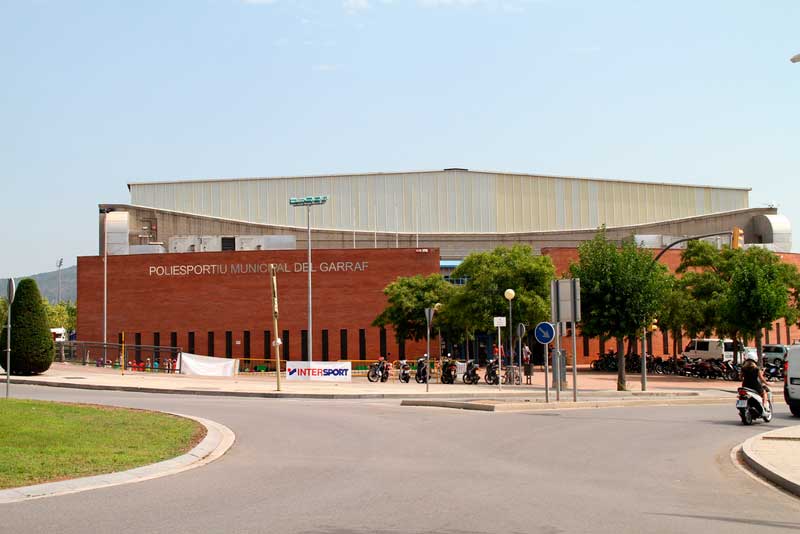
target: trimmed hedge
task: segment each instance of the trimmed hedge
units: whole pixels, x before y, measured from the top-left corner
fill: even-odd
[[[11,375],[30,375],[43,373],[48,370],[53,361],[55,352],[54,344],[47,320],[47,316],[37,284],[33,279],[24,279],[19,282],[11,308]],[[5,350],[7,341],[7,330],[3,329],[0,339],[0,350],[2,350],[2,366],[5,366],[6,360]]]

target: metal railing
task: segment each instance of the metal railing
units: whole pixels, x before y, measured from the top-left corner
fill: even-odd
[[[65,341],[56,343],[56,359],[62,362],[66,362],[85,365],[93,365],[99,367],[109,367],[117,369],[121,367],[123,345],[116,343],[109,343],[85,341]],[[135,371],[152,372],[180,373],[180,368],[178,356],[183,350],[179,347],[171,347],[148,345],[131,345],[125,344],[125,366],[127,370]]]

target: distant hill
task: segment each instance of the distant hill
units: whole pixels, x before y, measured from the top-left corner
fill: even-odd
[[[15,282],[23,278],[32,278],[36,281],[41,293],[49,302],[53,303],[57,302],[58,296],[58,270],[49,272],[15,278]],[[61,299],[64,301],[71,301],[75,302],[77,297],[77,266],[66,267],[61,269]],[[5,297],[6,295],[7,279],[0,279],[0,296]]]

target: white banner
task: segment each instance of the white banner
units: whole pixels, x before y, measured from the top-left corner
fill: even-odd
[[[204,376],[233,376],[238,373],[238,359],[233,359],[203,356],[189,353],[181,353],[179,356],[179,366],[181,374]]]
[[[351,382],[351,362],[328,362],[286,361],[286,379],[290,381],[320,381],[343,382]]]

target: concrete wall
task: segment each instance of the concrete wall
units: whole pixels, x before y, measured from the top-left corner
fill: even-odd
[[[536,251],[546,247],[574,247],[594,236],[597,228],[583,230],[515,233],[422,233],[366,232],[320,230],[312,227],[312,247],[317,248],[440,248],[442,259],[460,259],[475,251],[487,251],[502,245],[508,246],[519,243],[529,244]],[[127,205],[102,205],[130,212],[131,244],[143,244],[149,239],[167,244],[174,235],[252,235],[267,234],[296,236],[298,250],[307,248],[307,228],[256,224],[186,213]],[[745,229],[745,242],[758,242],[753,221],[754,216],[777,213],[776,208],[751,208],[736,211],[643,224],[606,228],[609,239],[622,240],[636,234],[694,235],[730,231],[736,225]],[[154,225],[156,229],[143,234],[142,227]],[[102,253],[102,231],[98,250]],[[139,235],[150,235],[140,239]]]

